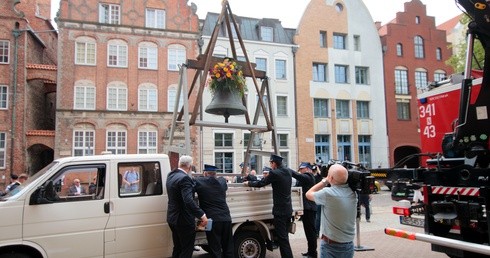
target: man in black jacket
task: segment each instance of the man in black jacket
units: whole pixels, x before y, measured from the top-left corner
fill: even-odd
[[[303,197],[303,203],[304,209],[302,219],[304,230],[308,244],[308,248],[307,252],[301,254],[304,256],[317,258],[317,239],[315,226],[315,222],[317,206],[315,202],[308,200],[305,195],[310,188],[316,184],[315,177],[312,172],[310,162],[302,162],[299,166],[299,173],[295,171],[291,170],[292,177],[296,179],[296,187],[302,187]]]
[[[168,199],[167,221],[172,232],[173,242],[174,246],[172,256],[174,258],[180,257],[191,258],[194,250],[194,243],[196,234],[195,229],[196,226],[195,217],[201,220],[200,226],[205,227],[208,221],[207,217],[203,210],[194,202],[193,194],[194,182],[189,175],[190,173],[193,161],[192,157],[183,155],[179,158],[179,168],[172,171],[168,174],[166,184]]]
[[[210,220],[212,218],[212,226],[210,231],[206,231],[207,240],[210,251],[209,252],[212,257],[219,258],[230,258],[234,257],[233,252],[233,242],[231,218],[230,211],[226,201],[226,192],[228,187],[224,178],[220,177],[216,177],[216,170],[219,169],[215,166],[204,164],[204,177],[199,177],[195,178],[195,190],[198,196],[200,206],[206,213]]]
[[[267,177],[259,181],[250,181],[244,182],[244,185],[254,187],[262,187],[270,184],[272,185],[273,199],[273,208],[272,213],[274,217],[273,223],[275,230],[275,238],[280,249],[281,257],[284,258],[292,258],[293,256],[289,241],[288,232],[291,222],[292,211],[291,190],[292,181],[291,172],[286,168],[282,167],[282,162],[283,158],[277,155],[272,154],[270,158],[270,163],[272,170]]]

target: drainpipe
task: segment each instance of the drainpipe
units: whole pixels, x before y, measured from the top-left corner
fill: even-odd
[[[10,160],[10,175],[14,172],[13,168],[14,162],[14,145],[15,141],[16,123],[16,105],[17,85],[17,81],[18,71],[17,73],[18,65],[18,39],[20,36],[22,31],[18,30],[19,25],[17,22],[16,27],[12,32],[13,37],[14,35],[14,39],[13,68],[13,87],[12,102],[11,125],[11,131]]]
[[[298,129],[298,112],[297,93],[297,87],[296,60],[296,54],[298,50],[298,46],[294,46],[292,47],[293,59],[293,66],[294,82],[293,80],[294,88],[294,94],[295,114],[295,128],[296,148],[296,156],[299,157],[299,148]],[[296,160],[297,164],[300,161]]]

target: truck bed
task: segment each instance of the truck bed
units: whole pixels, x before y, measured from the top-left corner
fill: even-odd
[[[227,192],[227,203],[230,209],[233,224],[246,221],[273,219],[272,212],[273,203],[272,196],[272,187],[268,186],[260,188],[247,187],[243,186],[230,186]],[[293,214],[302,214],[303,208],[302,190],[301,187],[292,187],[292,191],[291,196],[292,200]]]

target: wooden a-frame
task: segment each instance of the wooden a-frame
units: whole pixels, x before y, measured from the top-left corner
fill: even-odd
[[[277,134],[273,120],[274,116],[271,99],[267,97],[268,110],[263,100],[264,93],[271,97],[267,76],[264,71],[256,70],[250,61],[237,24],[227,0],[222,0],[222,9],[204,54],[199,55],[196,60],[188,59],[187,64],[183,64],[180,69],[179,81],[172,122],[165,151],[169,153],[173,152],[182,155],[184,154],[189,155],[191,151],[190,132],[190,126],[216,127],[249,130],[251,133],[250,139],[254,139],[255,134],[259,133],[272,131],[272,145],[274,149],[274,153],[278,153],[277,140]],[[249,112],[244,113],[246,124],[238,124],[203,121],[197,118],[202,110],[202,105],[203,93],[206,82],[207,74],[211,66],[223,60],[224,59],[212,56],[220,30],[224,24],[229,36],[229,42],[234,60],[238,60],[231,26],[234,26],[238,42],[243,52],[245,58],[245,62],[237,61],[242,68],[243,73],[245,77],[251,77],[258,97],[258,101],[254,118],[252,124],[250,121]],[[174,136],[178,125],[184,125],[185,142],[178,146],[174,145]],[[252,144],[252,140],[250,140],[246,152],[243,169],[247,167],[251,154],[267,155],[271,152],[251,150]],[[190,113],[189,106],[190,97],[195,89],[198,81],[199,81],[197,97],[193,110]],[[190,89],[187,88],[187,69],[192,69],[196,70]],[[180,111],[178,109],[181,93],[185,94],[186,98]],[[267,125],[258,125],[260,111],[263,115]],[[262,79],[262,84],[260,88],[257,82],[257,78]],[[246,106],[245,97],[242,97],[243,104]],[[251,87],[247,87],[250,93]]]

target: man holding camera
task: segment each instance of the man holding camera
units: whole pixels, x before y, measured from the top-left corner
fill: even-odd
[[[321,220],[321,238],[320,257],[352,258],[354,255],[354,246],[353,242],[355,235],[355,229],[357,210],[357,195],[349,186],[347,182],[348,178],[348,172],[346,168],[339,164],[332,164],[328,170],[328,174],[323,180],[312,187],[306,194],[307,199],[314,201],[317,205],[322,205]],[[325,186],[330,185],[330,187]]]

